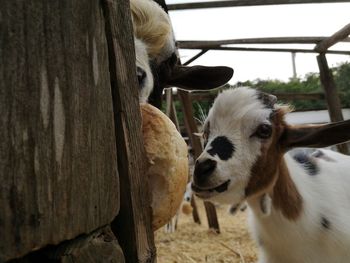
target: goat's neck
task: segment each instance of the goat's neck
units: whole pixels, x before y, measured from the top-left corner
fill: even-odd
[[[301,212],[302,206],[302,198],[291,177],[287,166],[283,157],[280,162],[277,170],[275,175],[271,175],[271,178],[275,178],[271,185],[266,189],[260,193],[248,199],[248,203],[253,210],[259,214],[263,214],[267,211],[261,211],[266,209],[265,205],[271,205],[271,209],[274,209],[281,212],[283,216],[290,220],[296,220],[299,216]],[[266,200],[263,198],[268,198]]]

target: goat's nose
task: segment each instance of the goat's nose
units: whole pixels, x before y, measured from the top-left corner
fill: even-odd
[[[137,76],[140,90],[143,86],[144,82],[146,78],[146,74],[145,69],[144,71],[141,67],[137,67]]]
[[[197,161],[195,166],[194,175],[194,182],[197,186],[201,186],[211,174],[212,174],[216,167],[217,163],[216,161],[210,159],[206,159],[203,161]]]

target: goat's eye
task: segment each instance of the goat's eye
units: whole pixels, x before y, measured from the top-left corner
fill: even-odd
[[[260,125],[259,125],[256,131],[253,135],[254,136],[259,137],[257,138],[265,139],[270,138],[272,133],[272,129],[271,125],[267,124],[262,124]]]

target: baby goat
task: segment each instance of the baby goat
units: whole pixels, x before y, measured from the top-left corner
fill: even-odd
[[[341,263],[350,262],[350,157],[342,154],[327,150],[317,150],[312,155],[300,154],[293,156],[285,152],[295,147],[325,147],[350,140],[350,121],[322,125],[296,126],[289,125],[284,121],[285,114],[290,110],[287,106],[276,105],[276,97],[248,88],[237,88],[222,92],[215,101],[205,122],[204,133],[205,149],[196,162],[192,187],[198,197],[211,201],[232,204],[239,204],[246,200],[249,207],[249,218],[252,234],[260,249],[259,263]]]

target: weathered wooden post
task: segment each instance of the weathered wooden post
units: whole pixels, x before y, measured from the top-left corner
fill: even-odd
[[[317,60],[320,72],[320,79],[326,95],[326,99],[329,113],[331,121],[335,122],[344,120],[342,113],[340,100],[338,94],[336,87],[331,70],[329,69],[325,53],[329,48],[338,42],[346,38],[350,33],[350,24],[348,24],[328,38],[322,41],[315,46],[314,50],[320,53],[317,57]],[[348,155],[349,151],[346,144],[342,144],[337,146],[339,151]]]
[[[126,262],[153,262],[155,255],[153,235],[150,231],[150,206],[143,174],[144,164],[141,137],[141,124],[136,87],[135,64],[128,0],[102,1],[75,0],[31,1],[0,1],[0,130],[0,263],[21,257],[15,262],[124,262],[124,256],[115,235],[122,245]],[[122,219],[113,224],[114,235],[109,226],[118,214]]]
[[[184,90],[178,89],[178,95],[181,102],[184,115],[185,124],[193,149],[194,155],[194,159],[197,159],[203,150],[201,143],[198,137],[193,134],[198,133],[198,129],[193,118],[194,114],[193,113],[192,105],[192,101],[190,97],[190,92]],[[212,203],[204,201],[204,204],[207,216],[208,222],[209,227],[219,233],[220,231],[217,215],[215,207]]]
[[[136,72],[135,67],[135,56],[131,21],[130,16],[130,5],[129,0],[120,0],[116,1],[104,0],[103,5],[104,14],[106,21],[106,32],[108,45],[112,92],[114,104],[114,119],[116,126],[116,130],[118,154],[118,168],[120,175],[121,210],[119,214],[112,224],[112,230],[119,237],[127,262],[154,262],[156,255],[153,233],[151,226],[151,207],[150,194],[148,191],[148,181],[145,175],[146,167],[145,151],[143,144],[141,130],[141,118],[139,105]]]

